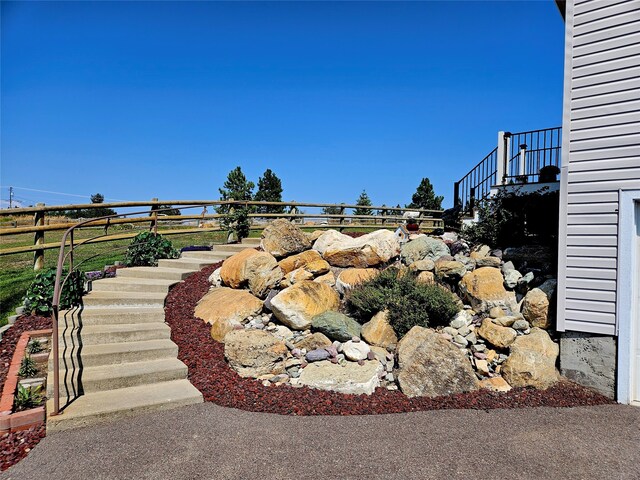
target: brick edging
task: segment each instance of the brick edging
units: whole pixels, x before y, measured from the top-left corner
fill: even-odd
[[[34,425],[44,422],[45,418],[45,408],[42,406],[20,412],[12,413],[15,393],[18,382],[18,372],[29,341],[31,337],[51,335],[53,329],[45,329],[41,330],[32,330],[23,332],[18,341],[15,348],[0,398],[0,434],[27,429]]]

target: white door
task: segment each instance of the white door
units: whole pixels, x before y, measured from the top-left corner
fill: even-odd
[[[631,371],[632,375],[631,401],[640,403],[640,202],[636,202],[635,205],[636,249],[635,296],[634,308],[635,312],[635,320],[632,326],[632,332],[634,332],[635,339],[634,343],[633,362]]]

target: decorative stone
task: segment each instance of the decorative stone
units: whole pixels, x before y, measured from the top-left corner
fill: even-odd
[[[252,255],[245,260],[243,276],[247,280],[250,291],[256,296],[260,298],[264,298],[270,290],[279,284],[283,276],[276,260],[271,254],[264,252],[257,252],[257,255]]]
[[[330,355],[328,351],[324,349],[315,349],[310,351],[306,354],[305,358],[309,363],[329,359]]]
[[[220,287],[222,284],[222,280],[220,275],[221,267],[217,269],[210,275],[208,280],[210,284],[214,287]]]
[[[368,355],[370,351],[370,346],[363,342],[356,342],[349,340],[343,344],[342,351],[346,358],[352,361],[366,360]]]
[[[435,264],[435,272],[436,276],[439,280],[446,281],[457,281],[461,279],[467,272],[466,266],[459,262],[455,261],[437,261]]]
[[[420,260],[414,262],[409,265],[409,270],[419,272],[426,271],[433,271],[435,268],[435,262],[432,260],[427,258]]]
[[[523,275],[519,271],[512,269],[503,273],[504,277],[504,284],[506,288],[510,289],[514,289],[518,284]]]
[[[501,259],[493,256],[486,256],[488,257],[483,257],[476,259],[476,267],[478,268],[483,267],[487,267],[500,268],[502,262]]]
[[[335,285],[336,281],[334,273],[330,271],[330,272],[327,273],[323,275],[317,277],[313,280],[319,283],[323,283],[331,287]]]
[[[311,248],[311,242],[304,232],[291,222],[285,219],[278,219],[273,221],[264,228],[262,235],[261,246],[263,250],[278,258],[302,252]]]
[[[496,377],[484,379],[479,382],[480,388],[487,389],[498,392],[506,392],[510,391],[512,387],[502,378],[502,377],[498,376]]]
[[[243,328],[242,324],[235,320],[231,319],[227,319],[223,320],[219,319],[212,322],[210,332],[212,339],[219,342],[223,342],[226,335],[233,330],[238,330]]]
[[[441,239],[424,236],[409,242],[402,246],[401,253],[402,260],[405,265],[409,265],[420,260],[427,259],[434,261],[436,260],[444,255],[449,255],[450,253],[449,247]]]
[[[474,363],[478,372],[485,376],[489,376],[490,373],[488,364],[487,360],[476,359]]]
[[[346,394],[365,394],[370,396],[380,384],[379,376],[383,369],[382,364],[376,360],[373,361],[364,361],[362,366],[355,363],[346,362],[343,366],[326,361],[317,362],[309,364],[301,373],[299,378],[300,384],[313,388],[333,391]]]
[[[488,267],[482,267],[466,274],[462,279],[459,284],[462,299],[467,301],[477,312],[487,312],[495,306],[506,307],[515,311],[515,293],[506,291],[503,284],[503,277],[499,269]]]
[[[518,319],[513,323],[512,328],[518,331],[524,331],[530,328],[530,323],[523,319]]]
[[[331,340],[321,333],[317,332],[309,335],[305,337],[300,341],[296,343],[296,348],[304,348],[310,351],[317,349],[323,349],[332,345]]]
[[[332,288],[325,284],[311,281],[303,281],[292,286],[282,291],[271,300],[271,308],[276,318],[285,325],[296,330],[304,330],[310,327],[312,319],[317,315],[324,312],[337,309],[340,303],[339,296]]]
[[[425,396],[433,397],[476,390],[478,388],[475,375],[467,356],[457,347],[432,330],[417,326],[411,329],[403,338],[398,345],[398,371],[397,378],[401,389],[408,397]]]
[[[317,239],[313,247],[331,265],[341,267],[349,267],[366,268],[380,265],[386,263],[400,253],[400,246],[393,232],[386,230],[375,231],[357,238],[353,238],[330,229]]]
[[[281,284],[281,286],[288,287],[302,281],[309,280],[313,280],[313,274],[309,272],[303,268],[298,269],[294,270],[287,274]]]
[[[344,294],[353,287],[373,278],[378,275],[379,271],[373,268],[349,268],[341,271],[336,280],[336,288],[340,294]]]
[[[505,327],[495,324],[489,319],[484,319],[481,326],[477,331],[478,335],[485,339],[494,346],[500,348],[505,348],[512,344],[516,340],[517,334],[515,330],[511,328]]]
[[[246,283],[248,279],[245,273],[245,267],[248,259],[261,253],[252,248],[248,248],[233,255],[225,260],[220,270],[220,276],[224,285],[228,286],[235,289],[242,287]]]
[[[541,389],[549,388],[561,378],[555,367],[559,349],[558,345],[552,341],[548,333],[542,329],[534,327],[528,335],[519,336],[513,343],[510,350],[510,354],[503,365],[502,374],[507,382],[514,387],[523,387],[530,386]]]
[[[289,351],[283,342],[267,332],[260,330],[233,330],[226,335],[224,339],[225,346],[224,354],[231,367],[242,377],[257,377],[268,374],[273,375],[284,373],[285,369],[285,360]]]
[[[385,348],[392,345],[397,345],[398,339],[392,327],[388,322],[388,311],[383,311],[378,313],[368,322],[362,326],[362,336],[366,342],[372,345],[379,346]]]
[[[322,333],[332,340],[336,340],[340,342],[345,342],[352,339],[352,337],[360,337],[362,326],[353,319],[343,314],[336,311],[327,311],[313,317],[311,324],[312,328]]]
[[[460,310],[456,315],[450,323],[450,327],[455,329],[459,329],[463,327],[471,325],[473,320],[473,316],[469,312],[465,310]]]
[[[500,307],[494,307],[490,309],[489,314],[490,318],[496,319],[502,317],[506,315],[506,313],[504,309]]]
[[[287,257],[279,261],[278,264],[282,270],[284,275],[301,268],[305,268],[309,264],[318,261],[323,261],[321,256],[316,250],[308,250],[301,253]]]
[[[433,272],[427,271],[422,271],[417,275],[416,280],[419,284],[420,283],[427,285],[433,285],[436,283],[435,280],[435,276]]]
[[[212,324],[219,321],[228,322],[242,322],[250,316],[256,315],[261,312],[263,304],[260,300],[244,290],[235,290],[225,287],[218,287],[210,290],[197,304],[195,308],[194,315],[207,323]]]
[[[535,288],[529,291],[524,298],[522,306],[522,313],[525,319],[529,321],[532,326],[546,329],[552,326],[552,315],[550,315],[550,300],[555,291],[555,281],[552,283],[546,283],[537,288]],[[541,288],[545,288],[546,292]]]

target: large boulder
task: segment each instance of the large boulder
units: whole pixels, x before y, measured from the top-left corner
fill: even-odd
[[[394,330],[388,321],[388,311],[383,311],[378,313],[368,322],[362,326],[362,336],[367,343],[385,348],[395,346],[398,342],[397,336]]]
[[[276,260],[271,254],[264,252],[258,252],[258,255],[252,255],[246,260],[244,270],[244,275],[247,279],[249,288],[252,293],[258,297],[264,298],[271,289],[278,285],[282,278],[282,272]]]
[[[379,378],[383,371],[383,367],[381,363],[376,360],[366,361],[361,366],[357,363],[348,362],[343,366],[326,361],[311,363],[303,369],[299,378],[299,384],[318,389],[334,391],[346,394],[372,394],[380,384]]]
[[[375,277],[379,272],[379,270],[372,268],[349,268],[341,271],[336,280],[336,288],[341,294],[345,294],[349,290],[355,286]]]
[[[277,375],[285,372],[285,360],[288,353],[288,349],[283,341],[262,330],[233,330],[227,334],[224,340],[225,345],[224,354],[231,367],[242,377],[251,377],[256,378],[262,375]]]
[[[402,260],[406,265],[409,265],[420,260],[429,259],[434,261],[445,255],[450,255],[449,247],[441,239],[423,236],[409,242],[402,246],[401,254]]]
[[[478,387],[476,377],[469,361],[465,354],[445,338],[431,329],[415,326],[405,335],[398,345],[398,381],[401,391],[410,397],[423,396],[435,397],[476,390]]]
[[[488,341],[493,346],[503,349],[508,347],[516,340],[517,332],[512,328],[493,323],[489,318],[483,320],[481,327],[477,331],[478,335]],[[510,317],[501,317],[505,319]]]
[[[529,321],[532,326],[547,329],[552,326],[553,315],[552,300],[554,296],[557,283],[555,280],[548,280],[537,288],[534,288],[528,292],[524,298],[522,305],[522,313],[525,319]]]
[[[502,374],[506,381],[513,387],[523,387],[530,386],[541,389],[549,388],[561,378],[556,368],[556,362],[559,351],[559,346],[551,340],[550,336],[545,330],[534,327],[528,335],[519,336],[511,346],[510,354],[502,367]]]
[[[338,293],[326,284],[307,280],[303,281],[283,290],[270,300],[271,309],[278,320],[285,325],[293,329],[300,330],[304,330],[310,327],[312,319],[317,315],[330,310],[336,310],[339,306],[340,301]]]
[[[330,271],[330,272],[327,273],[319,276],[314,279],[315,282],[323,283],[331,287],[335,286],[336,280],[334,273]]]
[[[320,253],[325,260],[331,265],[341,267],[353,267],[364,268],[376,266],[386,263],[400,253],[400,245],[393,232],[386,230],[375,231],[357,238],[353,238],[333,230],[329,230],[319,237],[314,244],[313,248]]]
[[[278,258],[298,253],[307,250],[311,248],[311,242],[304,232],[291,222],[285,219],[277,219],[272,222],[263,230],[261,244],[263,250]]]
[[[279,265],[285,275],[297,269],[301,268],[305,268],[308,264],[313,263],[317,261],[322,261],[322,257],[317,251],[313,250],[308,250],[301,253],[287,257],[279,261]]]
[[[315,330],[322,333],[331,339],[343,342],[350,340],[354,337],[360,337],[362,328],[360,324],[348,316],[336,311],[327,311],[315,316],[312,320],[311,326]]]
[[[514,292],[509,292],[504,288],[502,272],[497,268],[487,267],[482,267],[466,274],[459,283],[459,288],[461,293],[461,297],[465,300],[478,312],[487,312],[494,307],[505,307],[512,311],[516,311],[516,302]]]
[[[245,268],[247,260],[254,256],[258,255],[260,252],[252,248],[248,248],[237,253],[226,259],[220,269],[220,277],[224,285],[234,288],[241,288],[247,282],[247,278],[245,274]]]
[[[465,265],[457,261],[440,260],[435,263],[435,271],[436,277],[440,280],[445,281],[456,282],[462,278],[467,272]]]
[[[242,322],[248,317],[260,313],[263,307],[263,302],[245,290],[236,290],[226,287],[212,288],[196,305],[194,315],[199,318],[210,324],[219,321],[229,321]]]

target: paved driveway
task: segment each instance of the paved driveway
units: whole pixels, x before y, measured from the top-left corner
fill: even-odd
[[[162,413],[153,413],[94,427],[53,434],[45,438],[22,462],[5,472],[2,478],[22,479],[39,478],[72,480],[121,479],[408,479],[623,479],[636,480],[640,478],[640,408],[619,405],[565,409],[546,408],[482,411],[456,410],[355,417],[296,417],[244,412],[206,403]]]

